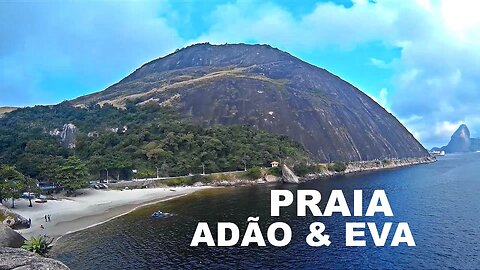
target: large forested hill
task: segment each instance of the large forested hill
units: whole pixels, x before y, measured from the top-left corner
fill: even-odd
[[[194,119],[203,126],[224,125],[243,125],[287,136],[303,145],[317,161],[326,161],[341,160],[348,161],[390,158],[420,157],[428,155],[427,151],[403,126],[399,121],[366,95],[350,84],[325,70],[309,64],[287,53],[266,45],[222,45],[198,44],[177,51],[169,55],[146,64],[124,79],[103,91],[79,98],[73,101],[78,106],[109,103],[122,108],[128,100],[140,103],[152,101],[175,110]]]
[[[287,53],[266,45],[223,45],[197,44],[180,50],[144,65],[119,82],[102,91],[53,106],[41,106],[19,109],[0,116],[0,164],[13,164],[23,173],[40,180],[53,178],[58,168],[71,156],[77,156],[87,164],[92,176],[100,177],[107,171],[123,179],[130,177],[133,169],[137,170],[140,176],[155,176],[157,167],[161,175],[182,175],[201,172],[204,165],[207,172],[234,170],[256,166],[266,166],[273,160],[289,158],[293,160],[311,159],[318,162],[351,161],[428,156],[427,152],[396,118],[355,87],[327,71],[304,62]]]

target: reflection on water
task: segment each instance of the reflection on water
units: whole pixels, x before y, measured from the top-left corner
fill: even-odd
[[[480,248],[478,244],[480,237],[480,187],[478,174],[480,170],[480,153],[462,155],[451,155],[441,158],[436,163],[386,171],[344,176],[308,182],[300,185],[276,185],[215,189],[202,191],[186,197],[146,207],[102,225],[64,237],[53,249],[51,255],[67,264],[73,269],[175,269],[180,268],[195,269],[208,267],[214,269],[251,268],[295,268],[308,269],[329,268],[354,269],[379,268],[478,268],[480,264]],[[332,189],[342,189],[353,208],[353,189],[362,189],[367,203],[374,189],[385,189],[395,217],[342,217],[336,214],[332,217],[297,217],[295,206],[285,209],[280,217],[270,217],[270,189],[317,189],[326,197]],[[189,247],[190,242],[198,222],[204,221],[213,224],[220,221],[234,222],[244,231],[249,216],[259,216],[262,231],[266,232],[267,225],[277,221],[287,222],[292,228],[293,238],[287,247]],[[417,247],[375,247],[366,230],[367,247],[344,247],[345,222],[353,221],[386,222],[409,222]],[[332,242],[329,247],[311,248],[305,242],[309,224],[315,221],[323,222]],[[163,219],[150,218],[151,213],[157,210],[175,213],[174,217]],[[395,232],[392,228],[387,245]],[[326,202],[322,200],[322,210]]]

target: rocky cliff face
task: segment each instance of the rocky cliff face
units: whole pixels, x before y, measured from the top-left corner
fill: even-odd
[[[215,46],[207,44],[198,44],[186,48],[146,64],[118,83],[101,92],[78,98],[72,102],[78,106],[85,106],[94,103],[103,104],[108,103],[122,107],[129,100],[141,105],[153,102],[164,106],[171,107],[205,126],[222,125],[244,125],[287,136],[301,143],[311,154],[314,159],[326,162],[338,160],[351,161],[390,158],[422,157],[429,155],[422,146],[399,122],[396,118],[355,87],[325,70],[309,64],[284,52],[266,45],[227,45]]]
[[[63,129],[60,135],[61,138],[63,143],[69,148],[75,148],[75,142],[77,130],[76,126],[72,124],[65,124],[63,127]]]
[[[56,136],[60,137],[62,144],[66,147],[71,149],[75,148],[76,144],[77,127],[73,124],[69,123],[70,124],[64,124],[62,130],[60,130],[56,129],[49,132],[50,136]]]
[[[480,139],[471,138],[470,132],[468,128],[465,124],[462,124],[454,133],[451,137],[451,139],[447,145],[440,148],[435,148],[435,150],[442,150],[448,153],[460,153],[476,151],[480,151]]]
[[[469,152],[471,144],[470,139],[470,132],[467,126],[463,124],[459,127],[451,137],[451,139],[447,146],[443,149],[448,153],[459,152]]]
[[[291,183],[298,184],[299,182],[299,177],[295,175],[295,173],[289,168],[284,164],[282,166],[282,181],[286,183]]]

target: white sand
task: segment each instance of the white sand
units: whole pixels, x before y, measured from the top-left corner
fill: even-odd
[[[142,189],[128,190],[110,190],[106,191],[100,190],[83,190],[84,194],[79,196],[56,201],[52,199],[43,204],[33,203],[33,207],[28,207],[28,200],[22,198],[16,202],[16,206],[13,210],[26,218],[30,218],[32,222],[31,228],[17,231],[26,238],[39,235],[47,235],[51,237],[56,237],[102,223],[129,212],[143,205],[157,202],[189,194],[206,187],[178,187],[173,191],[168,188]],[[44,215],[51,215],[51,222],[45,222]],[[40,229],[42,224],[45,229]]]

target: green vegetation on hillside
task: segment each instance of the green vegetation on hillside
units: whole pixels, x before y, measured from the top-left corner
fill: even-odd
[[[294,142],[284,136],[273,135],[256,129],[238,126],[219,126],[205,128],[187,119],[181,117],[170,109],[164,108],[154,103],[149,103],[140,107],[128,102],[126,109],[119,109],[109,105],[100,106],[96,105],[85,108],[76,108],[65,102],[55,106],[39,106],[32,108],[19,109],[6,115],[0,119],[0,164],[14,165],[22,174],[43,181],[47,180],[61,184],[69,191],[84,186],[87,180],[105,179],[108,171],[109,178],[128,179],[135,177],[155,177],[158,169],[159,176],[177,176],[201,173],[204,164],[206,173],[226,171],[242,170],[245,165],[249,168],[257,166],[269,166],[270,161],[287,158],[305,159],[307,155],[300,144]],[[70,149],[63,147],[59,136],[53,136],[49,133],[55,129],[62,130],[63,124],[73,123],[77,127],[76,148]],[[134,176],[132,170],[137,170]]]

